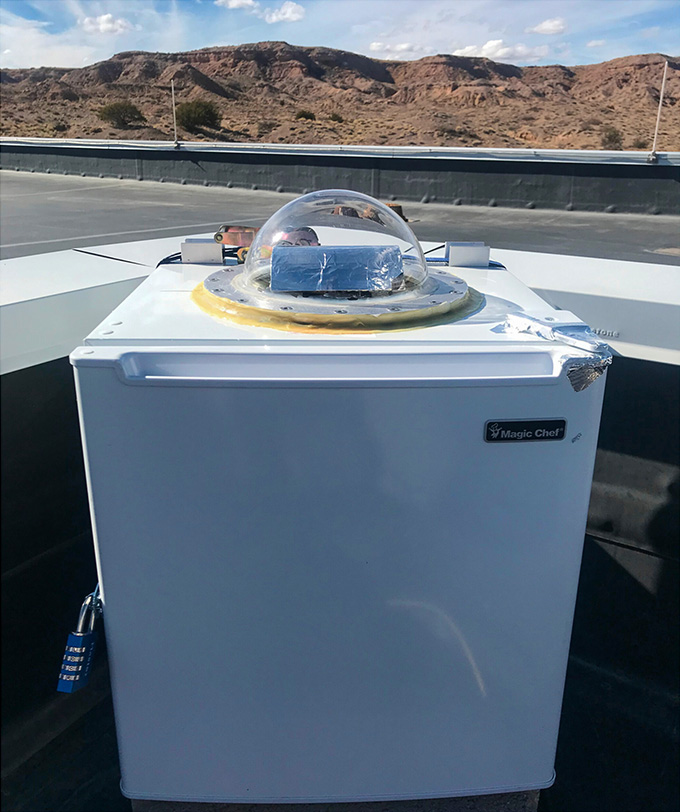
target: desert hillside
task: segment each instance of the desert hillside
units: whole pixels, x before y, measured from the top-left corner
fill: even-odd
[[[292,143],[418,145],[553,148],[602,148],[604,131],[613,126],[620,134],[623,149],[651,148],[664,60],[670,60],[658,150],[680,150],[680,59],[651,53],[582,66],[518,67],[477,58],[437,55],[413,61],[385,61],[323,47],[296,47],[280,41],[176,53],[124,52],[98,64],[76,69],[42,68],[0,71],[0,135],[160,139],[172,138],[170,82],[174,79],[178,103],[199,99],[214,102],[222,119],[219,127],[179,133],[182,139]],[[100,107],[122,99],[135,103],[147,120],[140,125],[117,129],[97,118]]]

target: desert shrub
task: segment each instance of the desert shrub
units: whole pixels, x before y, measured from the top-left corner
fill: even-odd
[[[184,129],[190,132],[196,132],[200,127],[218,128],[220,123],[220,115],[218,109],[212,102],[198,99],[190,102],[181,103],[177,106],[176,113],[178,124]]]
[[[605,125],[601,131],[601,142],[602,148],[611,150],[622,149],[622,133],[616,128],[611,125]]]
[[[450,138],[459,137],[465,134],[465,130],[459,130],[458,128],[449,126],[437,128],[437,135],[442,138]]]
[[[76,101],[79,99],[79,95],[72,89],[67,87],[61,89],[60,94],[62,99],[69,101]]]
[[[272,132],[278,125],[277,121],[269,120],[264,120],[257,123],[257,133],[258,137],[262,137]]]
[[[465,127],[443,126],[445,127],[439,127],[436,131],[437,136],[442,139],[452,139],[465,140],[471,138],[478,138],[479,136],[475,132]]]
[[[146,121],[145,117],[135,105],[128,101],[114,102],[101,108],[98,112],[99,119],[107,122],[118,128],[125,128],[134,123]]]
[[[644,150],[648,147],[648,143],[646,139],[642,138],[636,138],[632,143],[632,149]]]
[[[297,112],[294,119],[316,120],[315,114],[311,111],[302,109]]]
[[[54,125],[54,130],[58,132],[63,132],[67,130],[68,129],[68,125],[63,122],[56,122]]]
[[[341,123],[344,121],[343,117],[339,114],[335,112],[332,112],[329,117],[330,120],[336,122]]]

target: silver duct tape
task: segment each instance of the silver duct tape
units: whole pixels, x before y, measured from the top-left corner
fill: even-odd
[[[270,288],[274,292],[391,291],[395,280],[404,272],[401,250],[395,245],[375,246],[340,246],[298,245],[282,246],[276,245],[272,251]]]
[[[571,357],[563,364],[567,371],[567,376],[575,392],[581,392],[587,388],[605,372],[612,360],[611,354],[600,358],[586,357]]]
[[[562,358],[563,367],[573,388],[577,392],[585,390],[604,373],[612,360],[611,350],[588,326],[582,323],[552,325],[534,317],[510,313],[501,329],[506,332],[516,332],[529,333],[546,340],[567,345],[588,353],[587,355],[569,355]]]
[[[588,352],[600,354],[610,354],[609,346],[601,340],[587,325],[580,323],[553,325],[531,316],[518,314],[509,314],[503,327],[504,332],[518,332],[529,333],[546,340],[566,344]]]

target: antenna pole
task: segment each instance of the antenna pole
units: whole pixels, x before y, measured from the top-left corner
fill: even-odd
[[[176,108],[175,103],[175,99],[174,78],[171,82],[172,104],[173,117],[174,137],[175,146],[179,146],[177,132]]]
[[[652,150],[648,160],[655,161],[656,159],[656,149],[660,122],[665,88],[668,64],[668,61],[665,61],[664,69],[661,88],[657,117],[654,136]]]

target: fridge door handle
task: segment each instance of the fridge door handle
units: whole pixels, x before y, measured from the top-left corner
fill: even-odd
[[[396,353],[312,353],[304,354],[274,353],[265,355],[241,352],[173,351],[129,351],[109,359],[107,364],[91,356],[81,365],[114,365],[121,380],[130,385],[199,386],[322,386],[330,387],[357,386],[426,386],[546,384],[556,383],[561,373],[558,355],[552,350],[510,348],[494,353],[474,351],[420,354]]]

